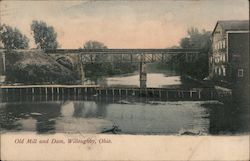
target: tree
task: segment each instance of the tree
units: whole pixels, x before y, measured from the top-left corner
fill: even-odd
[[[188,37],[181,39],[180,44],[181,48],[190,48],[191,47],[190,43],[191,45],[190,40],[190,38],[186,38]]]
[[[109,75],[120,74],[133,72],[136,68],[134,65],[126,62],[123,62],[119,61],[119,58],[114,58],[112,63],[110,62],[104,61],[108,59],[107,55],[103,54],[100,54],[93,57],[94,58],[92,59],[99,63],[86,64],[85,68],[87,77],[90,77],[95,79],[100,76]],[[83,48],[86,49],[107,49],[107,46],[101,42],[95,41],[88,41],[84,43]]]
[[[188,37],[182,38],[180,42],[181,49],[182,48],[196,48],[201,49],[202,52],[200,54],[198,58],[195,62],[183,62],[179,64],[180,68],[180,71],[185,75],[189,75],[196,78],[201,79],[205,78],[208,74],[208,57],[209,51],[210,53],[212,49],[211,44],[212,46],[211,37],[211,32],[209,31],[204,31],[206,30],[199,31],[197,28],[193,27],[189,29],[188,28],[187,34],[188,32]]]
[[[29,39],[16,28],[13,28],[7,25],[3,24],[4,25],[0,25],[0,40],[2,43],[4,48],[9,50],[10,49],[24,49],[28,48]]]
[[[31,30],[33,31],[33,35],[35,42],[37,46],[37,48],[44,49],[54,49],[58,48],[57,35],[57,34],[52,26],[48,26],[45,22],[41,21],[33,20],[31,26]]]
[[[205,52],[207,52],[211,51],[211,45],[212,43],[210,37],[211,39],[211,32],[209,31],[203,30],[200,32],[197,28],[193,27],[191,28],[189,28],[187,32],[188,33],[188,37],[182,38],[180,42],[180,46],[183,48],[197,48],[201,49]]]
[[[85,42],[83,46],[84,49],[107,49],[107,46],[106,46],[101,42],[89,40],[90,41]]]

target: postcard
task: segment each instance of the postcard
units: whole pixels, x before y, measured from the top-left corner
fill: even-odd
[[[5,161],[30,160],[56,161],[61,160],[79,161],[100,160],[128,160],[135,161],[164,160],[229,161],[233,160],[246,161],[250,159],[249,142],[250,121],[249,92],[249,0],[220,0],[216,1],[204,0],[54,0],[15,0],[11,1],[3,0],[0,3],[0,159]]]

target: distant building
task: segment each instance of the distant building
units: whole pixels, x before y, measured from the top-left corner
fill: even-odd
[[[217,22],[212,34],[212,52],[209,58],[209,74],[210,78],[219,84],[228,86],[231,88],[237,87],[237,89],[249,88],[249,20],[229,20],[227,21],[219,21]]]

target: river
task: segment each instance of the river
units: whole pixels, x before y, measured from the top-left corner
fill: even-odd
[[[59,132],[68,133],[98,133],[107,132],[114,127],[118,128],[117,133],[123,134],[164,135],[198,135],[243,134],[248,132],[248,128],[245,122],[250,118],[246,112],[235,105],[226,105],[218,101],[175,101],[163,102],[151,99],[139,98],[130,98],[120,98],[101,100],[96,99],[88,100],[72,100],[68,97],[58,101],[26,101],[22,99],[24,101],[6,101],[0,103],[0,116],[1,132],[31,131],[39,133],[55,133]],[[159,73],[148,73],[147,87],[163,87],[190,86],[190,84],[186,84],[182,81],[180,76],[169,76]],[[103,78],[96,81],[101,85],[106,86],[139,86],[139,77],[137,73],[131,75],[127,75]],[[192,84],[193,88],[197,85]]]

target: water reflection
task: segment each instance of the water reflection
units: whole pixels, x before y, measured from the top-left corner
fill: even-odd
[[[76,101],[74,102],[70,102],[73,104],[71,104],[74,108],[74,110],[73,117],[77,117],[92,118],[105,118],[106,116],[106,108],[107,104],[100,102],[93,102],[88,101],[84,102],[80,101],[76,102]]]
[[[0,104],[0,119],[1,131],[36,131],[40,133],[69,132],[99,133],[106,129],[110,129],[113,125],[117,125],[122,131],[122,133],[131,134],[185,134],[188,132],[194,134],[235,134],[244,133],[249,130],[246,123],[249,118],[249,115],[242,108],[232,107],[215,102],[195,102],[189,101],[185,102],[181,101],[177,102],[146,102],[120,103],[119,101],[112,103],[93,101],[63,101],[59,102],[25,102],[13,103],[9,102]]]
[[[60,103],[51,103],[47,102],[47,103],[43,102],[37,103],[30,103],[26,102],[22,103],[14,103],[8,102],[10,103],[1,104],[0,113],[1,130],[15,130],[36,131],[41,133],[46,132],[52,131],[52,133],[55,129],[55,122],[54,118],[60,116],[60,111],[61,107]]]

